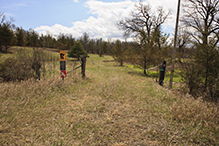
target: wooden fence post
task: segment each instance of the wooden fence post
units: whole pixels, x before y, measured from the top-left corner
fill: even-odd
[[[32,68],[35,72],[35,79],[39,79],[40,81],[40,73],[41,63],[38,61],[34,61],[33,65],[32,63]]]
[[[159,83],[162,87],[163,85],[165,75],[166,63],[166,61],[164,60],[159,70],[160,72]]]
[[[90,56],[82,55],[81,58],[81,70],[82,78],[85,78],[85,74],[86,62],[86,58]]]

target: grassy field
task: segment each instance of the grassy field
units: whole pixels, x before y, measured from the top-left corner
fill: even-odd
[[[211,103],[205,103],[201,100],[195,100],[188,95],[183,95],[179,92],[170,90],[160,86],[153,79],[137,74],[130,72],[129,68],[117,66],[114,62],[103,62],[103,60],[113,60],[110,56],[99,57],[98,55],[90,55],[87,61],[86,70],[86,79],[81,79],[80,69],[70,73],[64,81],[61,80],[59,73],[40,81],[29,80],[18,83],[0,83],[1,90],[0,99],[0,145],[52,145],[57,146],[61,145],[66,146],[70,145],[74,146],[81,145],[101,145],[124,146],[167,145],[219,145],[219,116],[218,107]],[[74,63],[69,60],[67,62],[67,71],[71,70]]]

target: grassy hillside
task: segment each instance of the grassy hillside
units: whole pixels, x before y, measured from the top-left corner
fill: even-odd
[[[210,103],[204,103],[200,100],[194,100],[188,95],[184,96],[177,92],[174,92],[160,86],[153,80],[137,74],[131,73],[127,67],[123,67],[115,66],[115,62],[103,62],[103,60],[112,60],[111,56],[99,57],[96,55],[91,55],[87,62],[86,79],[81,79],[80,69],[70,73],[63,82],[58,74],[44,80],[37,81],[31,80],[19,83],[1,83],[0,86],[0,145],[78,145],[109,145],[120,146],[151,145],[219,145],[219,117],[218,108]],[[67,60],[67,71],[71,70],[73,63]],[[93,61],[95,64],[89,61]]]

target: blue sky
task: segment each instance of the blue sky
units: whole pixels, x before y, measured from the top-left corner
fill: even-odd
[[[5,13],[6,15],[11,16],[15,19],[15,24],[18,26],[22,26],[24,29],[35,28],[38,26],[44,25],[48,25],[50,26],[57,23],[68,27],[72,26],[72,22],[76,21],[80,21],[87,18],[88,16],[87,12],[90,10],[86,7],[84,7],[84,2],[86,1],[76,2],[72,1],[74,0],[62,0],[64,1],[56,0],[52,0],[54,1],[48,0],[0,0],[0,7],[1,12]]]
[[[121,18],[128,17],[128,15],[134,7],[134,5],[138,0],[61,0],[63,1],[57,0],[0,0],[0,12],[5,14],[7,18],[12,17],[15,19],[14,25],[20,26],[26,30],[33,29],[39,33],[57,35],[60,33],[71,34],[75,37],[79,37],[84,33],[82,32],[87,32],[91,38],[97,38],[101,37],[106,39],[109,38],[122,38],[122,34],[123,32],[116,27],[116,24]],[[165,23],[162,30],[168,33],[172,33],[175,22],[175,13],[177,5],[176,0],[146,0],[154,9],[158,6],[162,6],[166,9],[170,9],[173,14],[171,18]]]

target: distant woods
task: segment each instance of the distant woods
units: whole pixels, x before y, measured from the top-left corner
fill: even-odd
[[[25,30],[21,27],[16,27],[13,23],[13,19],[7,20],[4,14],[2,12],[0,15],[0,52],[8,52],[8,48],[10,48],[10,46],[23,46],[30,47],[51,48],[55,48],[59,50],[70,50],[76,43],[78,41],[82,44],[83,48],[87,53],[98,54],[100,53],[100,48],[101,50],[101,54],[111,54],[113,51],[114,42],[112,42],[109,38],[107,41],[103,41],[102,38],[95,39],[91,39],[88,34],[88,33],[84,32],[82,36],[78,38],[74,38],[72,34],[64,34],[60,33],[58,36],[54,36],[48,33],[49,34],[44,35],[42,34],[40,35],[35,31],[31,29],[29,30]]]
[[[8,52],[8,48],[12,46],[22,46],[29,47],[50,48],[54,48],[58,50],[71,50],[74,45],[79,41],[81,45],[82,44],[83,48],[87,53],[96,54],[108,55],[112,55],[115,44],[115,42],[110,39],[106,40],[102,40],[102,38],[95,39],[91,39],[88,33],[84,32],[82,36],[78,38],[74,38],[72,34],[64,34],[60,33],[58,36],[54,36],[48,33],[49,34],[44,35],[42,34],[40,35],[35,31],[31,29],[29,30],[25,30],[21,27],[17,27],[13,25],[13,21],[12,20],[6,21],[6,16],[5,18],[4,14],[0,14],[0,52]]]

